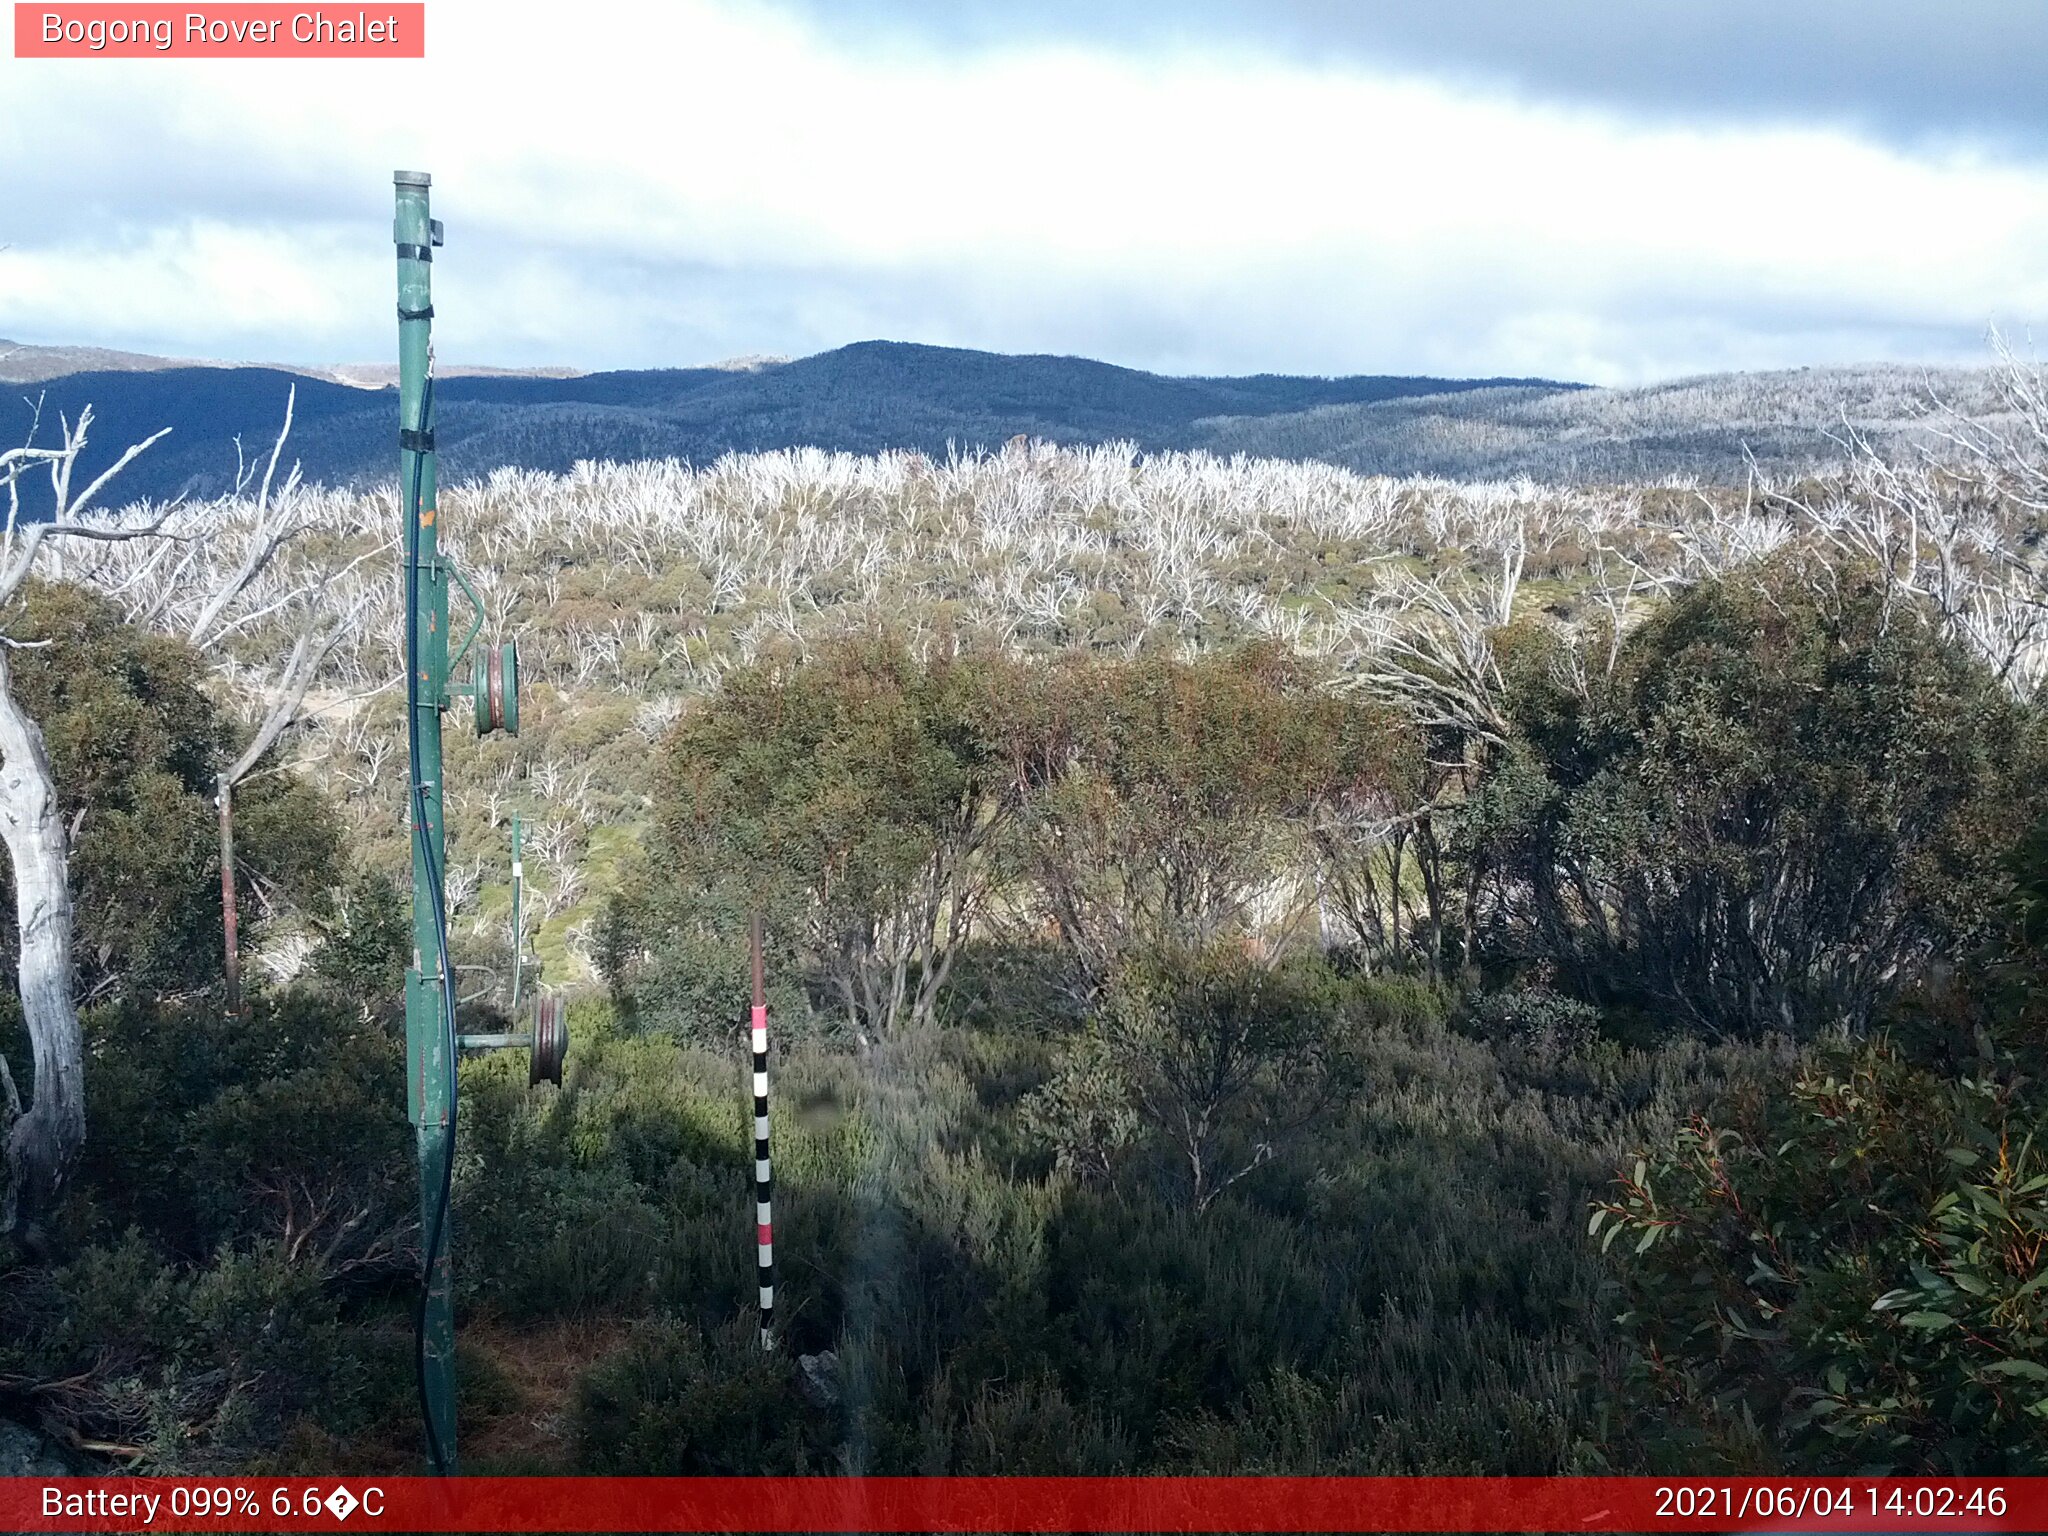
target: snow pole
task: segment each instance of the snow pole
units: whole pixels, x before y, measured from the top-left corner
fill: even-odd
[[[750,941],[752,984],[750,1031],[754,1117],[757,1260],[760,1314],[759,1343],[764,1350],[773,1348],[774,1275],[772,1237],[772,1181],[768,1100],[766,1009],[761,915],[757,911],[750,918]]]

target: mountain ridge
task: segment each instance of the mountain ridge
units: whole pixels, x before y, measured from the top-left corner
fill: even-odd
[[[295,364],[178,357],[91,346],[49,345],[19,342],[0,336],[0,384],[34,384],[86,372],[162,372],[185,369],[241,370],[254,369],[287,373],[368,389],[387,387],[396,383],[396,364]],[[586,371],[566,365],[545,365],[523,368],[453,363],[442,368],[447,376],[577,377]]]
[[[792,360],[745,359],[694,368],[584,372],[445,370],[437,379],[436,424],[445,480],[481,474],[502,466],[564,471],[581,459],[672,457],[702,462],[726,453],[806,446],[854,452],[991,448],[1019,434],[1074,444],[1126,439],[1150,450],[1200,447],[1205,420],[1243,420],[1489,387],[1554,392],[1581,386],[1526,379],[1465,380],[1388,375],[1175,377],[1078,357],[999,354],[876,339]],[[232,489],[238,436],[246,453],[268,448],[283,417],[287,393],[297,391],[291,451],[310,480],[349,486],[374,481],[394,472],[395,390],[320,370],[204,364],[85,349],[51,349],[90,361],[122,361],[36,379],[46,418],[93,404],[97,422],[84,470],[109,462],[127,444],[168,425],[172,435],[124,472],[122,491],[134,498],[209,497]],[[0,441],[19,440],[30,419],[26,404],[12,429],[0,419]]]
[[[562,472],[585,460],[681,459],[704,464],[722,455],[806,446],[849,453],[991,451],[1018,435],[1074,446],[1122,440],[1148,452],[1182,450],[1335,463],[1360,472],[1470,480],[1532,478],[1550,483],[1740,481],[1756,466],[1791,474],[1840,457],[1845,424],[1880,445],[1925,440],[1929,420],[1944,407],[1987,420],[2002,408],[1988,369],[1863,365],[1704,375],[1618,390],[1541,379],[1361,375],[1167,376],[1071,355],[990,353],[878,339],[796,359],[740,359],[701,367],[614,371],[447,369],[437,379],[436,424],[445,483],[509,467]],[[0,443],[21,441],[38,397],[48,422],[93,404],[97,422],[82,472],[105,467],[126,445],[168,425],[172,434],[124,472],[120,490],[129,499],[209,498],[232,489],[238,453],[266,452],[296,390],[291,450],[309,481],[356,487],[389,479],[396,465],[396,389],[362,376],[344,383],[319,371],[187,363],[84,349],[42,349],[84,361],[126,358],[136,365],[49,376],[9,423],[0,404]],[[47,502],[25,481],[29,516]]]

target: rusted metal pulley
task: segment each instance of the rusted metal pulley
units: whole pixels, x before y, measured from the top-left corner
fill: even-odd
[[[500,729],[511,736],[518,736],[518,667],[516,642],[508,641],[497,647],[486,647],[478,653],[473,691],[476,729],[481,736]]]
[[[568,1031],[565,1007],[561,997],[543,993],[536,1000],[530,1054],[529,1086],[534,1086],[545,1080],[560,1086],[564,1061],[568,1047]]]

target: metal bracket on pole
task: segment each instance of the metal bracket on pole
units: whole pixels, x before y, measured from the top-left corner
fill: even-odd
[[[451,675],[457,671],[482,628],[485,618],[485,610],[474,589],[456,564],[450,563],[446,569],[470,604],[473,611],[472,623],[463,640],[452,656],[449,665]]]

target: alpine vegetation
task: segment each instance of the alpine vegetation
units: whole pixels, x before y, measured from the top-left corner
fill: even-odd
[[[464,1059],[449,1218],[460,1233],[466,1470],[651,1473],[2037,1472],[2048,1352],[2043,769],[2048,769],[2048,393],[2011,358],[1970,398],[1896,433],[1847,420],[1814,463],[1693,476],[1452,479],[1130,442],[847,454],[813,448],[493,471],[442,490],[438,505],[486,630],[521,635],[521,734],[448,739],[446,896],[461,1029],[502,1037],[519,977],[568,990],[575,1043],[556,1085],[495,1054]],[[8,789],[47,831],[11,886],[66,896],[65,953],[28,917],[0,958],[20,1008],[0,1022],[15,1256],[0,1283],[0,1387],[72,1455],[149,1471],[390,1470],[417,1457],[404,1286],[422,1249],[400,1071],[407,848],[395,492],[302,484],[281,438],[223,498],[111,509],[79,497],[46,533],[15,530],[7,709],[36,729],[44,776]],[[1629,404],[1578,393],[1514,406],[1715,425],[1748,404],[1703,386]],[[1571,432],[1507,412],[1499,431]]]

